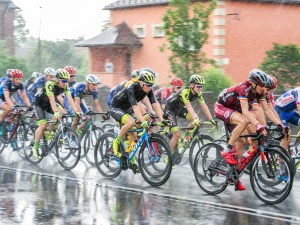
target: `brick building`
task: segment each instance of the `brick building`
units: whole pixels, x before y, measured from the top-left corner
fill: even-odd
[[[14,42],[14,25],[15,9],[19,9],[19,8],[15,6],[11,0],[0,0],[0,39],[5,41],[5,45],[7,49],[11,52],[9,53],[14,54],[15,43]]]
[[[259,66],[266,54],[266,51],[271,49],[274,43],[284,44],[293,43],[300,45],[300,31],[299,27],[300,15],[300,0],[263,0],[259,1],[255,0],[237,0],[235,1],[219,1],[216,8],[211,16],[211,21],[209,33],[210,37],[203,49],[209,58],[215,59],[220,66],[224,69],[226,74],[232,77],[236,82],[240,82],[246,79],[250,70]],[[111,16],[110,29],[95,37],[77,44],[78,47],[89,47],[89,71],[98,75],[102,81],[111,87],[123,80],[128,78],[130,71],[138,68],[149,67],[155,70],[158,74],[158,84],[163,85],[168,83],[171,74],[168,60],[169,52],[160,53],[158,48],[166,42],[162,29],[162,17],[165,12],[168,5],[169,0],[137,0],[133,1],[125,0],[120,0],[108,5],[103,9],[110,10]],[[114,72],[110,73],[104,73],[104,63],[107,58],[111,60],[115,67]],[[124,40],[128,40],[125,44]]]

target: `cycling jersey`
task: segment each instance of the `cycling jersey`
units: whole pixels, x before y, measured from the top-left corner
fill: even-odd
[[[39,90],[45,86],[45,82],[46,82],[44,75],[43,77],[39,77],[33,84],[28,87],[27,92],[33,94],[33,95]]]
[[[289,123],[298,126],[300,126],[300,117],[299,113],[297,109],[297,104],[300,104],[300,87],[294,89],[292,89],[286,92],[276,100],[274,108],[278,114],[283,124],[283,125],[288,126]]]
[[[167,99],[171,94],[170,88],[161,88],[157,90],[154,93],[158,102],[161,104],[166,104],[166,101]]]
[[[144,92],[141,87],[139,82],[136,82],[126,87],[113,96],[110,109],[111,115],[113,118],[120,122],[123,116],[124,115],[130,113],[130,111],[131,107],[137,105],[137,103],[144,99],[146,95],[149,99],[151,104],[156,103],[156,98],[155,98],[153,90],[152,91],[151,89],[149,93]]]
[[[169,109],[177,109],[182,107],[185,106],[186,103],[191,102],[197,99],[198,99],[199,104],[201,104],[205,102],[202,95],[202,92],[196,93],[192,93],[192,91],[190,87],[186,87],[175,93],[174,93],[167,98],[166,103],[166,108]]]
[[[84,82],[81,82],[77,83],[70,88],[70,92],[73,99],[79,98],[81,103],[81,100],[87,96],[92,95],[94,100],[98,100],[98,90],[96,89],[92,92],[88,90],[87,92],[86,88],[86,84]],[[74,113],[68,102],[67,98],[64,98],[64,104],[65,108],[69,111],[70,115]],[[87,112],[87,108],[83,105],[85,104],[80,103],[80,106],[84,114],[85,113]]]
[[[32,77],[28,79],[24,82],[25,91],[26,90],[27,90],[30,85],[34,83],[34,78]]]
[[[43,109],[45,110],[51,108],[49,97],[50,96],[54,96],[57,102],[56,96],[58,96],[62,94],[63,93],[67,95],[68,94],[70,94],[69,86],[67,85],[66,84],[64,88],[60,88],[55,81],[54,81],[51,80],[46,83],[45,87],[44,87],[35,94],[35,98],[34,99],[33,104],[39,106]]]
[[[0,98],[5,102],[4,90],[5,91],[9,91],[9,94],[10,96],[16,92],[18,91],[16,90],[20,90],[21,94],[22,93],[25,91],[24,86],[22,82],[20,82],[19,86],[16,86],[14,85],[12,80],[8,78],[4,79],[3,79],[2,83],[1,81],[0,90]]]
[[[224,106],[224,107],[232,109],[242,113],[241,104],[240,105],[240,100],[248,100],[249,106],[250,109],[252,103],[258,103],[261,101],[265,101],[265,96],[259,94],[254,91],[249,80],[244,82],[240,83],[233,86],[222,91],[219,96],[217,102]]]

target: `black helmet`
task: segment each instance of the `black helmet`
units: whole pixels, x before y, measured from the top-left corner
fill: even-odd
[[[134,78],[138,78],[140,71],[141,70],[133,70],[131,75],[133,79]]]
[[[267,85],[269,84],[270,80],[269,76],[264,72],[260,70],[256,69],[254,69],[250,71],[248,79],[258,85],[262,84]]]
[[[14,70],[15,69],[10,69],[12,68],[6,70],[6,77],[8,78],[12,77],[11,76],[10,72]]]

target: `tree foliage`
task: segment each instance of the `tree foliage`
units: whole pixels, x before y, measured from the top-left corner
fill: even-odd
[[[13,68],[21,70],[25,77],[28,73],[29,75],[29,69],[28,69],[26,61],[22,59],[19,59],[14,56],[10,55],[9,51],[5,48],[5,43],[4,41],[0,41],[0,77],[4,77],[6,74],[6,70],[10,68]]]
[[[171,51],[172,55],[168,58],[171,66],[171,71],[186,82],[187,82],[191,74],[200,73],[202,66],[208,63],[214,64],[214,60],[209,60],[201,49],[206,42],[209,36],[208,34],[209,24],[209,16],[216,6],[216,1],[213,0],[208,3],[207,7],[202,3],[198,2],[190,4],[190,0],[171,0],[170,3],[171,7],[169,7],[163,17],[164,24],[163,29],[168,42],[168,46],[166,45],[161,46],[160,50],[163,51],[167,48]],[[190,15],[190,6],[192,6],[192,12]]]
[[[224,89],[234,85],[234,81],[228,76],[226,76],[222,70],[218,68],[214,67],[207,69],[202,71],[202,74],[205,80],[204,90],[202,91],[210,91],[214,93],[214,100],[216,101],[219,95]]]
[[[25,41],[27,36],[28,36],[29,32],[29,30],[24,28],[26,24],[21,14],[21,11],[19,10],[15,10],[14,27],[14,32],[15,42],[16,46],[19,46],[19,43]]]
[[[278,89],[281,90],[285,87],[292,87],[292,88],[296,86],[300,79],[300,50],[299,46],[291,43],[286,45],[282,45],[274,43],[274,48],[266,52],[267,54],[263,61],[260,65],[260,69],[261,69],[268,74],[272,75],[276,77],[279,83]]]

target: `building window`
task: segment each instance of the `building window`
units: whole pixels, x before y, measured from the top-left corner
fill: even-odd
[[[126,75],[130,75],[131,73],[131,54],[126,54],[125,59],[126,70],[125,71]]]
[[[216,46],[224,46],[225,44],[225,39],[220,38],[219,40],[219,38],[215,38],[214,40],[213,38],[213,44]]]
[[[213,12],[214,15],[219,16],[225,16],[226,14],[226,9],[222,8],[216,8]]]
[[[138,36],[136,37],[142,38],[146,37],[146,25],[134,25],[134,33]]]
[[[222,26],[226,24],[226,20],[223,18],[215,18],[213,21],[213,25],[217,26],[220,25]]]
[[[153,24],[151,25],[152,29],[152,36],[155,37],[163,37],[164,35],[163,24]]]
[[[225,55],[225,49],[219,48],[214,48],[213,50],[213,54],[214,56],[218,56]]]
[[[225,29],[215,28],[217,29],[213,29],[213,35],[220,36],[224,36],[226,33]]]

